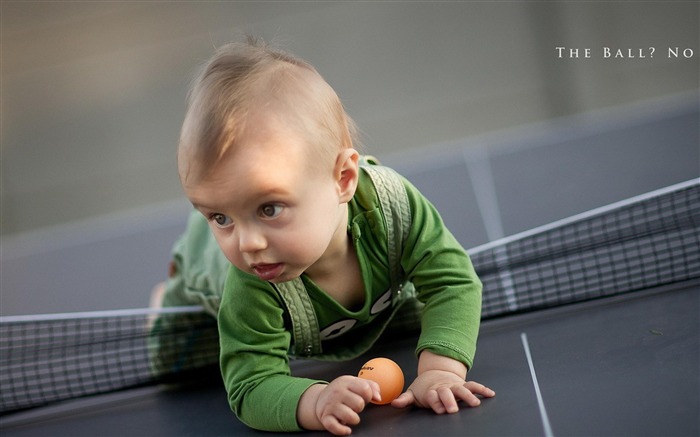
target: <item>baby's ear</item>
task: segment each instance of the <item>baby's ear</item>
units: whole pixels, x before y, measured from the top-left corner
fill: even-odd
[[[356,190],[359,178],[359,154],[355,149],[349,148],[340,151],[336,161],[335,174],[338,192],[341,203],[345,203],[350,201],[354,195]]]

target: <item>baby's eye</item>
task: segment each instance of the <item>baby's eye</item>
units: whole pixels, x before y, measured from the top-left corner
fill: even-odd
[[[260,213],[262,217],[267,218],[274,218],[278,216],[283,210],[283,206],[279,205],[272,204],[263,205],[260,209]]]
[[[233,223],[231,219],[223,214],[217,213],[211,215],[210,220],[211,220],[215,223],[217,227],[224,228],[229,226]]]

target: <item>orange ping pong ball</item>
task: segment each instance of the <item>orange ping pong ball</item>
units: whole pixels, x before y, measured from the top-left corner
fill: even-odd
[[[402,393],[404,385],[404,375],[399,365],[390,359],[380,357],[372,359],[365,363],[357,376],[361,378],[374,381],[379,384],[380,390],[381,402],[371,400],[372,403],[383,405],[391,402],[395,399]]]

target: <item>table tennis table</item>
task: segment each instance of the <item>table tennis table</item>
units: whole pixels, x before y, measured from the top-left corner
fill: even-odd
[[[482,324],[475,363],[469,377],[496,390],[496,397],[484,400],[479,408],[463,408],[456,414],[439,416],[425,409],[368,405],[353,435],[410,436],[491,435],[700,436],[700,203],[698,195],[698,106],[696,93],[689,102],[662,112],[630,116],[625,111],[611,122],[609,112],[582,132],[578,124],[543,130],[537,125],[534,134],[478,139],[486,145],[460,144],[387,158],[384,162],[402,172],[433,201],[456,236],[470,252],[485,286]],[[216,365],[191,378],[180,378],[178,383],[134,386],[109,393],[81,396],[0,415],[1,436],[181,436],[270,435],[244,426],[230,410]],[[160,280],[161,259],[147,251],[167,251],[184,224],[177,222],[169,228],[71,245],[60,251],[43,249],[32,255],[3,256],[3,287],[20,289],[22,301],[54,304],[50,311],[93,311],[90,300],[96,281],[103,285],[102,296],[124,298],[130,292],[136,304],[142,301],[145,288]],[[369,357],[386,356],[401,364],[408,383],[416,376],[415,337],[381,343],[360,358],[340,363],[293,360],[293,374],[328,380],[344,374],[356,374]],[[533,227],[691,179],[694,194],[671,203],[688,210],[675,218],[667,201],[642,202],[638,207],[623,201],[621,215],[582,213],[583,222],[566,220],[532,234]],[[64,273],[79,265],[88,280],[80,281]],[[13,376],[0,375],[7,384],[1,391],[11,399]],[[599,234],[614,238],[610,247],[598,240]],[[73,301],[61,294],[54,290],[71,290]],[[642,233],[642,240],[630,237],[632,231]],[[129,308],[113,301],[108,308]],[[552,168],[568,174],[551,176]],[[324,435],[314,431],[295,435]],[[20,372],[19,380],[33,379]],[[627,224],[646,217],[631,228]],[[627,266],[627,257],[638,259]],[[38,264],[43,274],[34,274]],[[49,295],[62,302],[50,302]]]
[[[457,414],[437,416],[429,410],[369,405],[361,415],[362,422],[353,429],[353,435],[409,436],[450,435],[508,436],[540,435],[653,436],[668,435],[691,436],[700,435],[700,352],[699,347],[700,281],[694,281],[484,321],[479,339],[477,360],[469,378],[487,384],[497,392],[496,397],[484,400],[479,408],[462,408]],[[122,392],[97,396],[18,414],[0,421],[3,436],[175,436],[268,435],[249,428],[237,420],[228,408],[222,383],[213,378],[176,385],[138,388]],[[414,337],[376,347],[360,358],[342,363],[303,361],[293,362],[293,374],[331,379],[342,374],[355,374],[366,360],[375,356],[387,356],[402,365],[408,382],[415,377]]]

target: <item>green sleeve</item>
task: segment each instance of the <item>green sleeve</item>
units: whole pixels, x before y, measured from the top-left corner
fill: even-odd
[[[444,224],[435,207],[411,184],[404,179],[413,218],[412,224],[402,256],[402,265],[407,277],[415,286],[419,300],[425,303],[421,323],[421,333],[416,350],[417,354],[426,349],[437,354],[449,357],[464,363],[468,368],[472,368],[480,322],[482,285],[466,252]]]
[[[292,377],[290,373],[288,353],[292,334],[285,328],[283,304],[272,286],[232,266],[227,280],[219,313],[219,326],[221,353],[220,364],[230,406],[241,421],[252,428],[268,431],[295,431],[300,429],[296,419],[297,406],[302,393],[312,385],[323,381]]]
[[[202,305],[209,314],[216,315],[230,264],[221,251],[214,237],[204,216],[199,211],[193,211],[190,215],[185,232],[176,243],[173,249],[173,261],[176,267],[176,275],[168,282],[163,306]]]
[[[172,253],[172,268],[167,282],[162,302],[162,307],[172,307],[196,305],[202,306],[206,310],[206,314],[159,314],[151,326],[148,339],[148,348],[152,371],[155,376],[162,376],[201,366],[215,365],[218,361],[219,343],[215,319],[218,309],[228,269],[230,264],[222,254],[203,215],[194,210],[190,215],[186,230],[173,246]]]

